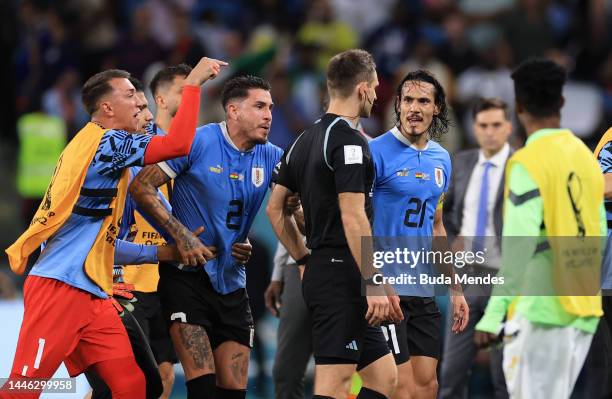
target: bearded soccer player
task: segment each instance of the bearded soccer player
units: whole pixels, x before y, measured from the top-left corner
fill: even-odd
[[[436,78],[427,71],[417,70],[407,74],[398,87],[395,102],[397,125],[369,143],[376,170],[373,194],[374,219],[373,230],[376,240],[381,240],[385,250],[393,251],[401,246],[417,251],[432,249],[432,236],[446,237],[442,216],[442,202],[451,177],[451,165],[449,153],[437,141],[448,130],[447,107],[444,90]],[[405,318],[399,323],[389,323],[381,327],[398,366],[398,385],[392,398],[435,398],[437,393],[437,382],[436,369],[440,353],[441,335],[441,315],[434,299],[434,286],[417,284],[394,284],[395,291],[400,295],[400,305]],[[397,263],[387,265],[381,270],[386,277],[398,277],[410,272],[419,282],[419,274],[433,276],[433,266],[422,262],[414,267]],[[467,324],[469,311],[459,286],[451,298],[454,317],[453,332],[461,331]]]
[[[260,78],[248,75],[230,79],[224,86],[222,93],[222,104],[226,113],[226,121],[219,123],[212,123],[199,128],[188,156],[144,168],[133,181],[129,190],[142,208],[159,224],[169,220],[190,228],[204,226],[205,230],[198,238],[204,245],[217,247],[217,257],[207,262],[201,260],[180,264],[160,263],[158,291],[165,320],[171,324],[170,334],[187,379],[188,398],[245,398],[249,356],[253,341],[254,328],[246,291],[246,277],[244,264],[250,253],[250,245],[246,242],[248,232],[270,185],[272,172],[281,155],[281,150],[266,140],[272,120],[272,102],[269,83]],[[161,205],[155,189],[165,183],[174,178],[173,194],[171,199],[172,215]]]
[[[75,376],[90,368],[103,378],[116,398],[141,398],[145,397],[143,376],[135,361],[125,329],[109,297],[112,293],[112,271],[115,240],[127,190],[126,167],[157,162],[186,154],[193,139],[199,105],[200,85],[218,74],[223,62],[203,58],[193,70],[175,123],[166,137],[156,137],[127,133],[139,130],[138,122],[142,104],[129,80],[129,73],[119,70],[108,70],[95,75],[85,83],[82,94],[83,102],[92,119],[75,137],[63,151],[46,194],[29,228],[7,251],[12,270],[20,274],[24,272],[28,256],[45,241],[45,247],[26,280],[24,291],[24,316],[15,354],[10,380],[50,379],[63,360],[71,376]],[[190,232],[169,228],[176,235],[182,258],[203,258],[211,253],[195,239]],[[13,397],[9,382],[0,393],[0,398]],[[16,397],[39,397],[39,391]]]

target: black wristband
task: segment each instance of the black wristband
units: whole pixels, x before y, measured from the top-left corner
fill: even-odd
[[[307,262],[310,256],[310,254],[308,253],[301,258],[297,260],[296,261],[297,265],[305,265]]]

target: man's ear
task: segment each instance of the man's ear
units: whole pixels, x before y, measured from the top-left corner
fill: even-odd
[[[167,108],[164,98],[160,95],[158,95],[154,97],[154,98],[156,106],[162,109],[166,109]]]
[[[355,87],[355,92],[360,100],[365,97],[363,94],[367,89],[365,82],[359,82]]]
[[[226,105],[226,112],[228,119],[237,120],[238,118],[238,104],[234,102],[231,102]]]
[[[114,116],[114,111],[112,106],[110,102],[106,101],[105,102],[101,102],[98,109],[103,115],[110,117]]]
[[[563,108],[563,107],[565,103],[565,97],[563,96],[561,96],[559,109]]]
[[[440,113],[440,107],[437,105],[434,106],[434,111],[433,115],[436,116]]]

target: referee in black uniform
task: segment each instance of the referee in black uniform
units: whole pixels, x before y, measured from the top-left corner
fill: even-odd
[[[370,197],[374,176],[374,169],[367,141],[355,128],[360,117],[369,117],[375,98],[378,81],[372,56],[364,50],[349,50],[333,57],[327,67],[327,84],[330,102],[327,113],[301,134],[283,156],[275,171],[274,181],[276,182],[267,209],[273,227],[279,239],[299,265],[306,265],[303,277],[303,295],[313,321],[313,349],[315,360],[315,398],[334,398],[346,396],[352,374],[357,370],[362,378],[363,387],[357,399],[381,399],[389,397],[395,388],[397,376],[395,365],[379,325],[384,319],[402,319],[398,296],[386,297],[383,288],[369,285],[374,272],[369,257],[362,258],[362,239],[371,240],[371,211]],[[284,210],[285,198],[293,193],[299,193],[304,211],[306,228],[307,246],[313,251],[311,256],[303,243],[290,213]],[[364,296],[361,291],[363,280],[372,295]]]

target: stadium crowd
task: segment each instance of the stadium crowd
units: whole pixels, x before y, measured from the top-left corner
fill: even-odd
[[[377,134],[393,124],[389,106],[395,86],[407,70],[422,66],[438,76],[446,90],[454,112],[454,130],[447,138],[450,151],[472,144],[467,122],[470,107],[478,97],[499,97],[512,105],[510,71],[521,61],[536,55],[551,57],[569,68],[576,92],[583,97],[571,106],[583,121],[576,133],[590,139],[610,118],[612,111],[610,88],[612,84],[609,23],[612,11],[606,0],[584,1],[579,0],[419,1],[345,1],[341,0],[233,1],[180,0],[78,1],[12,0],[2,2],[2,53],[10,62],[3,63],[2,86],[6,93],[0,125],[2,136],[8,139],[16,137],[15,119],[25,113],[41,110],[62,117],[70,127],[81,126],[86,117],[78,99],[80,84],[95,72],[112,67],[124,68],[147,84],[160,65],[193,64],[202,56],[231,60],[233,66],[226,74],[251,73],[268,78],[274,84],[276,103],[286,102],[294,112],[277,119],[271,140],[284,148],[304,124],[320,115],[324,93],[324,68],[331,55],[350,48],[363,48],[375,55],[381,86],[374,114],[365,127],[369,134]],[[203,107],[205,120],[215,120],[211,107]],[[208,104],[217,104],[214,90]]]

